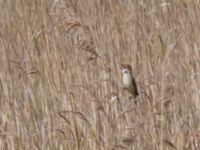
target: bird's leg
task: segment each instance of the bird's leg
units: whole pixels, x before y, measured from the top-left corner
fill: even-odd
[[[127,90],[127,88],[125,87],[122,88],[123,91],[122,91],[124,95],[125,90]]]

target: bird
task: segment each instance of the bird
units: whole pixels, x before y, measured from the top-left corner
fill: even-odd
[[[125,89],[130,92],[133,96],[135,99],[139,94],[137,87],[136,82],[132,74],[132,69],[131,65],[127,64],[123,65],[121,65],[122,81],[124,88],[122,89]]]

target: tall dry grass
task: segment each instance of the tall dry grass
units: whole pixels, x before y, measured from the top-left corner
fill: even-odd
[[[200,148],[200,36],[200,2],[196,0],[176,0],[172,1],[164,0],[152,0],[148,1],[136,0],[90,0],[86,1],[76,0],[22,0],[18,1],[10,0],[5,1],[1,0],[0,5],[0,122],[0,149],[47,149],[54,150],[59,149],[63,150],[70,149],[90,150],[97,149],[123,149],[156,150],[187,149],[194,150]],[[139,88],[140,95],[137,99],[137,105],[129,99],[130,95],[122,91],[120,65],[130,63]]]

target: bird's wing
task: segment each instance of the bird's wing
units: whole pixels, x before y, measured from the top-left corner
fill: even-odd
[[[134,87],[134,92],[137,97],[139,94],[136,83],[135,79],[133,77],[132,84]]]

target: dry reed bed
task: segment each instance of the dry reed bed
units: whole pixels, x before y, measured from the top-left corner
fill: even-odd
[[[1,62],[0,69],[0,116],[1,136],[0,145],[1,149],[92,149],[172,149],[199,149],[200,145],[199,113],[200,85],[200,51],[199,46],[200,36],[200,3],[194,0],[188,1],[177,0],[173,1],[162,1],[158,0],[144,1],[130,0],[118,1],[114,0],[104,1],[89,0],[85,1],[62,0],[28,1],[24,0],[18,1],[6,0],[8,1],[0,1],[0,58]],[[129,94],[122,92],[120,68],[121,63],[128,63],[132,65],[140,92],[137,105],[129,99]]]

